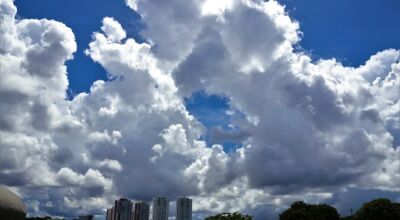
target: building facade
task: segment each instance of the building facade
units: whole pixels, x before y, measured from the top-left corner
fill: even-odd
[[[169,210],[169,201],[164,197],[157,197],[153,199],[153,207],[152,216],[152,220],[168,220]]]
[[[176,220],[192,220],[192,200],[188,198],[184,197],[180,198],[179,197],[176,201]]]
[[[87,215],[83,216],[79,216],[79,218],[77,219],[82,220],[94,220],[94,216],[92,215]]]
[[[0,185],[0,219],[3,220],[25,220],[27,211],[27,208],[20,198],[15,193],[10,190],[4,185]]]
[[[114,220],[114,207],[113,207],[109,209],[107,209],[106,217],[106,220]]]
[[[131,201],[125,198],[121,198],[121,199],[115,201],[115,204],[113,208],[113,219],[111,220],[132,220],[132,211],[133,205]]]
[[[140,203],[135,203],[134,218],[134,220],[149,220],[149,216],[150,208],[149,204],[148,204],[144,202],[138,202]]]

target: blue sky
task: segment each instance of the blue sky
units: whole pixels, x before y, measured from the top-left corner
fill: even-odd
[[[312,53],[317,58],[329,58],[334,57],[346,65],[355,66],[361,65],[368,59],[370,55],[387,48],[400,48],[400,29],[396,28],[400,19],[400,13],[398,12],[400,7],[400,1],[394,0],[375,1],[373,0],[359,0],[349,1],[345,0],[329,1],[307,0],[281,0],[287,7],[290,15],[300,22],[302,32],[304,33],[304,37],[300,43],[301,47]]]

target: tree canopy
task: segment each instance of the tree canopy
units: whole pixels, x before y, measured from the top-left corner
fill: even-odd
[[[352,216],[340,217],[337,211],[334,207],[324,204],[308,204],[302,201],[298,201],[293,203],[290,207],[279,215],[279,220],[400,220],[400,203],[391,202],[389,199],[376,199],[366,203]],[[223,213],[212,216],[205,218],[205,220],[253,220],[252,216],[241,214],[239,211],[234,213]]]
[[[281,215],[280,213],[280,220],[340,220],[339,215],[336,209],[330,206],[325,204],[315,205],[307,204],[301,201],[297,201],[299,202],[294,202],[289,209],[285,210]]]
[[[207,217],[206,220],[252,220],[252,216],[241,214],[240,212],[236,212],[234,213],[223,213],[212,216]]]
[[[353,219],[356,220],[400,220],[400,203],[393,203],[389,200],[380,198],[382,199],[376,199],[370,202],[364,204],[356,213]]]

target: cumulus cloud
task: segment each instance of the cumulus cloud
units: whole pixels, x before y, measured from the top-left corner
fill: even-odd
[[[1,1],[1,40],[1,67],[0,76],[1,80],[0,93],[0,109],[1,113],[0,120],[2,146],[0,150],[2,155],[1,166],[1,172],[3,176],[21,175],[25,176],[25,181],[19,184],[29,183],[34,184],[54,185],[53,172],[46,162],[50,156],[60,149],[55,138],[56,134],[50,134],[49,131],[60,129],[64,127],[79,128],[79,123],[69,116],[63,117],[64,112],[56,106],[66,104],[64,100],[68,82],[64,62],[72,58],[72,54],[76,49],[76,44],[72,31],[63,24],[49,20],[15,20],[16,9],[12,1]],[[68,134],[59,134],[63,136]]]
[[[112,18],[108,17],[105,17],[103,20],[103,24],[101,28],[101,29],[105,34],[110,41],[115,42],[119,42],[125,38],[126,38],[126,33],[122,26]]]
[[[301,34],[297,23],[288,17],[283,7],[275,1],[262,2],[252,1],[226,1],[212,8],[208,2],[198,3],[200,17],[197,13],[186,23],[170,22],[179,26],[182,34],[182,25],[193,32],[184,35],[182,44],[187,44],[191,51],[177,49],[171,52],[184,56],[175,56],[175,67],[172,71],[180,96],[190,97],[193,92],[204,90],[208,93],[227,97],[231,108],[243,113],[246,120],[232,123],[250,137],[242,140],[243,159],[237,155],[230,155],[230,159],[235,161],[235,175],[247,177],[249,188],[269,190],[271,194],[286,194],[315,189],[329,192],[330,187],[344,187],[355,184],[360,187],[367,187],[400,190],[394,186],[399,180],[397,174],[399,157],[397,127],[392,113],[398,114],[399,88],[396,84],[399,79],[397,68],[399,61],[397,50],[389,49],[372,56],[365,64],[357,68],[344,66],[335,60],[320,60],[314,63],[307,55],[293,52],[292,46],[299,41]],[[145,32],[150,39],[156,39],[155,35],[168,36],[168,31],[156,28],[155,20],[162,24],[161,17],[171,15],[159,8],[163,16],[142,17],[149,27]],[[148,7],[153,3],[144,3],[135,0],[135,10],[146,15],[155,13],[156,7]],[[164,57],[161,50],[154,50],[154,55],[163,61]],[[163,48],[168,39],[153,42],[158,47]],[[163,145],[157,145],[152,149],[162,153]],[[389,89],[382,92],[383,84],[387,84]],[[387,115],[383,112],[391,112]]]
[[[0,168],[1,182],[11,186],[21,186],[21,193],[29,204],[33,204],[32,211],[37,212],[57,214],[65,205],[61,198],[76,197],[81,193],[96,197],[104,193],[92,193],[111,189],[113,183],[104,177],[99,171],[88,168],[82,164],[81,156],[86,149],[82,148],[85,127],[83,123],[72,115],[69,107],[70,103],[66,99],[66,91],[68,87],[66,61],[72,59],[77,47],[73,32],[63,24],[52,20],[16,19],[16,8],[12,1],[2,0],[0,4],[1,15],[0,76],[0,135],[1,139],[0,156]],[[70,190],[60,189],[71,186]],[[89,186],[80,188],[81,184]],[[72,174],[68,180],[67,174]],[[46,192],[47,196],[40,195]],[[52,202],[61,202],[56,205]]]
[[[32,206],[31,213],[48,213],[54,215],[67,215],[85,213],[101,214],[119,196],[147,200],[156,195],[163,195],[173,199],[184,194],[194,198],[194,209],[199,215],[225,211],[244,211],[257,216],[275,216],[280,210],[296,200],[319,202],[334,198],[334,193],[350,187],[395,192],[399,192],[400,173],[399,120],[400,52],[392,48],[373,55],[360,67],[348,67],[333,59],[313,61],[305,54],[293,51],[293,47],[301,38],[299,24],[288,16],[283,6],[275,1],[257,1],[235,0],[213,4],[209,1],[158,1],[126,0],[127,5],[139,13],[147,27],[141,34],[147,39],[143,44],[129,38],[119,22],[111,17],[105,18],[84,53],[108,72],[109,81],[95,81],[89,92],[79,94],[71,100],[65,100],[68,83],[65,62],[73,57],[76,45],[72,31],[62,23],[50,20],[15,19],[16,9],[11,0],[0,0],[1,69],[0,104],[0,182],[18,187],[25,201]],[[220,145],[208,146],[202,139],[208,130],[186,108],[183,100],[199,90],[225,97],[228,102],[230,112],[241,113],[229,122],[232,130],[217,127],[209,129],[215,140],[232,140],[240,145],[235,149],[225,149]]]

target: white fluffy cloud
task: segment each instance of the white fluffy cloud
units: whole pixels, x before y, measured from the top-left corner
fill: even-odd
[[[11,1],[1,1],[1,43],[0,100],[0,108],[1,114],[0,118],[1,152],[1,175],[12,184],[23,184],[26,180],[33,184],[55,185],[52,177],[53,173],[47,162],[53,154],[61,150],[55,136],[68,136],[68,129],[79,129],[80,123],[69,116],[63,116],[68,109],[61,109],[57,107],[66,105],[65,94],[68,84],[64,62],[72,58],[72,54],[77,49],[73,33],[69,28],[62,24],[51,20],[15,20],[16,8]],[[56,132],[62,130],[66,131],[61,133]]]
[[[66,100],[66,91],[68,87],[67,72],[65,62],[73,58],[73,54],[76,50],[75,38],[71,29],[59,22],[44,19],[40,20],[26,19],[19,20],[15,19],[16,9],[12,1],[1,0],[0,4],[1,24],[0,67],[0,135],[1,139],[0,156],[0,178],[2,183],[12,186],[22,186],[21,194],[25,196],[28,202],[35,205],[31,209],[46,212],[54,208],[54,212],[61,211],[66,203],[62,202],[64,197],[76,197],[81,193],[95,196],[111,190],[112,184],[111,180],[103,176],[98,170],[89,168],[82,164],[82,157],[86,151],[83,147],[85,124],[70,113],[70,102]],[[57,201],[62,201],[57,206],[51,203]],[[43,192],[48,192],[47,196],[42,196]],[[61,190],[55,190],[61,186]],[[65,190],[64,187],[72,187]],[[81,184],[86,187],[80,188]],[[40,190],[31,190],[36,188]]]
[[[126,38],[126,33],[125,31],[120,24],[113,19],[109,17],[105,17],[103,20],[103,25],[101,28],[102,31],[107,35],[107,39],[108,39],[113,42],[120,42],[122,39]]]
[[[307,55],[293,51],[293,47],[300,39],[299,25],[286,14],[284,7],[275,1],[257,1],[235,0],[214,4],[210,1],[157,1],[127,0],[127,4],[141,15],[147,27],[142,33],[148,43],[139,43],[128,37],[119,22],[109,17],[104,18],[98,32],[93,33],[93,39],[85,53],[107,71],[110,81],[95,81],[89,92],[79,94],[70,101],[65,99],[68,83],[65,62],[73,57],[76,45],[72,31],[62,23],[49,20],[15,19],[16,9],[11,0],[0,0],[1,69],[0,104],[0,182],[18,188],[27,203],[32,204],[31,212],[64,215],[87,213],[99,214],[118,196],[147,200],[156,195],[165,195],[172,199],[182,195],[193,196],[196,213],[206,213],[241,210],[260,216],[263,209],[275,214],[292,201],[299,199],[315,202],[324,201],[332,197],[334,193],[351,187],[399,192],[400,155],[399,116],[400,50],[390,49],[375,54],[360,67],[347,67],[333,59],[314,62]],[[237,139],[243,147],[225,151],[221,145],[208,146],[201,138],[208,131],[186,109],[183,99],[200,90],[226,97],[229,101],[230,115],[241,114],[229,123],[243,136]],[[219,133],[229,132],[218,127]]]

